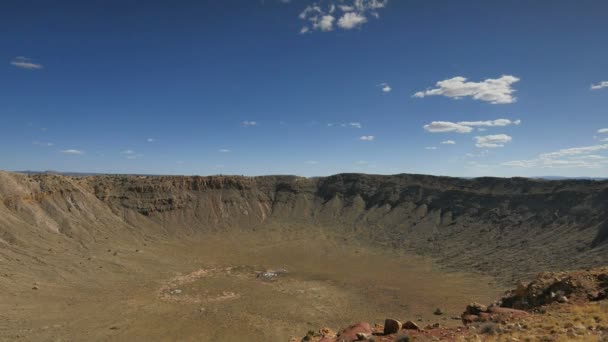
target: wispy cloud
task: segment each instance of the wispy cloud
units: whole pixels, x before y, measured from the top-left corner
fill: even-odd
[[[591,86],[590,89],[593,90],[598,90],[604,88],[608,88],[608,81],[603,81]]]
[[[61,150],[60,152],[64,154],[77,155],[83,155],[85,152],[81,150],[75,149],[67,149],[65,150]]]
[[[476,142],[475,146],[481,148],[493,148],[504,147],[505,144],[512,141],[512,137],[505,134],[499,134],[495,135],[479,136],[474,137]]]
[[[440,95],[456,99],[467,97],[471,97],[476,100],[487,102],[494,104],[507,104],[516,102],[516,98],[512,94],[516,91],[511,86],[521,79],[510,75],[504,75],[497,79],[489,79],[479,82],[467,82],[466,78],[460,76],[445,80],[436,83],[437,88],[416,92],[413,97],[422,98],[428,96],[433,96]]]
[[[375,136],[369,135],[365,136],[361,136],[359,139],[359,140],[366,141],[371,141],[375,140]]]
[[[601,144],[599,145],[593,145],[589,146],[579,147],[564,149],[559,150],[554,152],[542,154],[540,158],[551,158],[569,156],[587,154],[599,151],[608,149],[608,144]]]
[[[255,121],[243,121],[242,120],[241,125],[245,127],[257,126],[259,124]]]
[[[427,150],[436,150],[439,148],[435,146],[429,146],[424,148]]]
[[[223,153],[228,153],[232,151],[229,149],[219,149],[218,152]]]
[[[426,131],[432,133],[445,133],[449,132],[462,133],[470,133],[473,129],[473,128],[456,123],[443,121],[434,121],[429,124],[422,126]]]
[[[335,126],[344,127],[356,128],[358,129],[362,128],[362,124],[359,122],[351,122],[347,123],[339,123],[341,124],[335,123],[326,123],[327,127],[337,127]]]
[[[305,164],[314,165],[320,164],[319,163],[319,162],[315,160],[309,160],[305,162]]]
[[[145,140],[149,143],[152,143],[156,141],[156,139],[154,138],[148,138]]]
[[[547,153],[540,154],[537,158],[525,160],[515,160],[502,163],[503,166],[523,168],[531,168],[535,167],[542,168],[598,168],[607,166],[608,157],[596,154],[601,151],[608,150],[608,144],[601,144],[597,145],[569,148]]]
[[[473,127],[475,127],[479,130],[486,130],[482,127],[503,127],[511,125],[520,125],[522,120],[496,119],[497,120],[477,121],[464,121],[453,123],[455,122],[439,121],[434,121],[422,127],[428,132],[433,133],[446,133],[450,132],[461,133],[469,133],[473,131]]]
[[[300,19],[307,23],[299,30],[301,34],[309,33],[313,31],[329,32],[334,30],[336,26],[341,29],[346,30],[350,30],[358,28],[367,23],[370,17],[379,18],[378,10],[385,8],[389,0],[335,0],[323,3],[315,3],[306,7],[299,15]]]
[[[21,56],[15,58],[9,63],[19,68],[30,70],[38,70],[43,68],[43,65],[34,62],[32,59]]]
[[[441,142],[441,144],[448,145],[452,145],[456,144],[456,142],[452,140],[445,140]]]
[[[608,128],[601,128],[603,129],[600,129],[596,132],[600,134],[608,133]]]
[[[50,147],[54,146],[54,143],[50,142],[43,142],[37,141],[33,141],[32,144],[41,146],[45,146]]]
[[[134,150],[128,149],[126,150],[121,151],[121,154],[125,156],[126,159],[136,159],[140,158],[144,156],[143,154],[137,153]]]

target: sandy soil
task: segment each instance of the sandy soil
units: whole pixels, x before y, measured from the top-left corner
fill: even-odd
[[[380,321],[389,316],[405,320],[421,318],[423,322],[445,319],[444,324],[459,324],[448,317],[460,315],[463,305],[471,301],[490,302],[502,291],[490,278],[474,274],[446,273],[429,260],[418,256],[403,255],[322,237],[300,238],[241,234],[210,235],[190,241],[142,243],[136,246],[118,242],[100,241],[76,254],[52,249],[44,257],[44,265],[4,264],[0,277],[0,340],[49,341],[133,340],[198,341],[284,341],[305,331],[323,326],[342,326],[357,320]],[[270,281],[257,277],[258,272],[284,267],[288,272]],[[447,313],[441,318],[433,317],[433,311],[439,306]]]

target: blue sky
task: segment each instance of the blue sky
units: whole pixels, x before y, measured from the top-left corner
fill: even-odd
[[[163,174],[290,174],[320,176],[343,172],[388,173],[423,173],[457,176],[608,176],[608,1],[446,1],[349,0],[181,1],[5,1],[0,4],[0,169]]]

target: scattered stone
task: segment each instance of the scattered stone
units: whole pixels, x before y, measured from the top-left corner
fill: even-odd
[[[39,287],[35,285],[31,288],[34,290],[38,290],[39,288]]]
[[[331,329],[327,327],[326,327],[319,329],[319,334],[323,337],[334,337],[336,336],[336,332],[335,332]]]
[[[420,330],[420,327],[414,322],[410,320],[411,321],[407,321],[402,325],[403,329],[412,330]]]
[[[436,308],[434,312],[433,311],[434,315],[443,315],[444,313],[442,309],[440,308]]]
[[[169,292],[172,294],[181,294],[182,292],[182,290],[178,289],[173,289]]]
[[[400,321],[393,319],[389,318],[385,320],[384,327],[384,334],[387,335],[397,333],[401,328],[402,324]]]
[[[108,329],[113,330],[117,330],[120,329],[116,326],[112,326]]]
[[[362,333],[357,333],[356,335],[358,340],[360,341],[364,341],[369,340],[372,336],[372,334]]]

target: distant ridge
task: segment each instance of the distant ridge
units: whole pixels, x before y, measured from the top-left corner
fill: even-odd
[[[23,171],[15,171],[13,172],[30,175],[53,174],[76,177],[81,177],[105,175],[115,175],[138,176],[171,176],[173,175],[150,174],[119,173],[103,173],[81,172],[65,172],[49,170],[43,171],[38,171],[27,170]],[[491,177],[494,178],[526,178],[530,179],[553,180],[584,180],[603,181],[608,180],[608,177],[587,177],[583,176],[579,177],[553,176],[544,176],[522,177],[514,176],[516,177],[505,177],[483,176],[478,177],[453,177],[456,178],[470,179]],[[318,178],[316,177],[309,177],[312,178]]]

